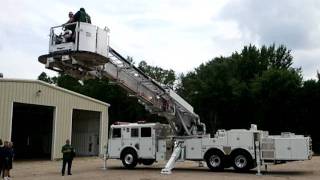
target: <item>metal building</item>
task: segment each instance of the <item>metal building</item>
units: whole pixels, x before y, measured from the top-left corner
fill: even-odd
[[[76,150],[76,154],[80,156],[101,155],[106,151],[107,138],[108,132],[108,110],[109,104],[94,99],[62,88],[36,80],[0,79],[0,139],[13,141],[17,158],[38,158],[57,159],[62,157],[61,148],[65,143],[65,139],[70,139],[72,144]]]

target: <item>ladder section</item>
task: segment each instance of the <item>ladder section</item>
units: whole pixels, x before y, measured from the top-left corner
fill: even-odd
[[[198,115],[193,112],[193,107],[183,99],[171,89],[162,85],[151,78],[139,69],[134,66],[118,53],[110,47],[109,49],[110,57],[109,55],[110,61],[104,65],[104,71],[102,71],[103,76],[107,76],[111,79],[113,79],[121,86],[131,92],[140,100],[139,102],[145,106],[147,110],[151,113],[155,113],[166,118],[173,129],[177,135],[189,135],[187,136],[194,135],[204,134],[203,129],[205,132],[205,126],[200,121]],[[201,130],[201,133],[198,131]]]
[[[120,86],[127,90],[130,95],[138,98],[140,103],[143,104],[150,113],[160,113],[165,112],[170,113],[167,115],[173,115],[174,113],[173,107],[169,107],[170,97],[167,96],[166,89],[152,79],[146,75],[139,69],[134,66],[118,53],[110,47],[109,50],[110,51],[109,62],[104,65],[103,69],[100,73],[102,77],[106,77],[112,80]]]

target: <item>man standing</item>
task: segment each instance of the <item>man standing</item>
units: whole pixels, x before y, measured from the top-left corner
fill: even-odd
[[[66,143],[62,148],[61,152],[63,153],[63,158],[62,171],[62,175],[63,177],[65,173],[65,169],[67,163],[68,165],[68,175],[72,175],[71,172],[71,168],[73,159],[75,155],[75,151],[73,147],[70,144],[70,140],[68,139],[67,138]]]
[[[13,142],[8,142],[8,150],[7,148],[9,158],[8,159],[8,165],[7,170],[9,171],[7,172],[8,174],[9,179],[11,176],[10,177],[10,172],[13,167],[13,161],[14,155]]]
[[[69,20],[70,23],[77,22],[83,22],[91,24],[91,19],[90,17],[86,12],[84,8],[80,8],[80,10],[73,15],[71,19],[72,20]],[[71,39],[74,43],[75,42],[76,34],[75,32],[74,34],[74,30],[72,30],[73,32]],[[74,27],[75,29],[75,24]]]
[[[69,19],[64,25],[63,23],[63,25],[65,29],[64,33],[63,35],[66,40],[66,42],[69,42],[74,41],[73,36],[75,39],[75,32],[76,24],[71,24],[71,25],[68,23],[72,23],[73,19],[73,13],[71,10],[68,15]]]
[[[1,138],[0,140],[0,177],[2,177],[3,179],[4,175],[3,165],[4,161],[4,156],[3,145],[2,147],[3,143]]]
[[[65,24],[71,23],[72,21],[73,16],[73,12],[71,10],[68,15],[69,19]]]
[[[10,179],[10,175],[9,173],[12,168],[13,151],[11,150],[10,145],[8,141],[5,141],[4,143],[4,147],[2,151],[3,157],[3,172],[4,170],[3,176],[4,180],[8,180]]]
[[[92,24],[91,23],[91,19],[90,17],[86,12],[84,8],[80,8],[80,10],[75,14],[74,15],[72,21],[73,22],[84,22]]]

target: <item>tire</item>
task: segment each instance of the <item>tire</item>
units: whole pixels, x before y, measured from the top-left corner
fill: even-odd
[[[223,154],[224,153],[222,153],[218,151],[211,151],[207,153],[205,157],[206,163],[208,167],[211,171],[219,171],[223,170],[224,166],[224,162],[225,158]]]
[[[153,159],[143,159],[142,162],[143,165],[151,165],[156,161]]]
[[[232,165],[235,170],[240,172],[244,172],[249,170],[254,167],[253,162],[253,160],[249,153],[240,151],[235,153],[232,156]]]
[[[121,160],[122,158],[122,164],[123,164],[125,168],[129,169],[133,169],[137,164],[138,160],[137,162],[137,155],[135,151],[131,149],[129,149],[124,151]]]

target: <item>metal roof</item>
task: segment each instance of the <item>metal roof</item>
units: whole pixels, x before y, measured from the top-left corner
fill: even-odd
[[[10,82],[27,83],[35,83],[49,87],[57,90],[62,91],[65,93],[77,96],[84,99],[97,103],[110,107],[110,104],[104,102],[78,93],[62,88],[55,85],[44,82],[39,80],[21,79],[14,79],[0,78],[0,82]]]

